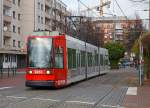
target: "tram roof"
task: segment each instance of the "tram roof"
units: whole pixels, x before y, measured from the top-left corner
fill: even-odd
[[[63,34],[57,31],[51,31],[53,32],[47,31],[37,31],[35,32],[34,32],[30,35],[39,36],[59,36],[63,35]],[[94,49],[99,48],[95,46],[89,43],[86,43],[86,42],[78,39],[65,34],[66,40],[67,40],[77,43],[81,45],[85,45],[85,42],[86,44],[86,45]],[[104,48],[100,48],[102,50],[107,50]]]

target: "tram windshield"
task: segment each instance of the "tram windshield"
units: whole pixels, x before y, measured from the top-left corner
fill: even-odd
[[[51,68],[52,66],[52,39],[50,38],[32,38],[34,39],[30,39],[28,42],[28,66],[34,68]]]

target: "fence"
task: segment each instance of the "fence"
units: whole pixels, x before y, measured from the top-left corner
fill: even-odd
[[[15,68],[0,68],[0,77],[1,79],[9,77],[12,77],[17,75],[19,69]]]

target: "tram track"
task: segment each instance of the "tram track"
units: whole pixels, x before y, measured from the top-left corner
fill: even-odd
[[[27,88],[21,85],[8,89],[4,90],[6,89],[0,91],[0,108],[28,108],[26,107],[33,108],[67,108],[65,107],[72,108],[79,108],[77,107],[84,108],[110,108],[112,107],[117,108],[117,107],[121,108],[121,106],[123,102],[126,95],[128,85],[129,84],[124,82],[132,73],[125,74],[121,72],[113,72],[107,74],[103,76],[93,78],[83,82],[75,84],[71,86],[65,87],[67,88],[58,89],[52,90],[54,89],[35,89]],[[123,85],[120,84],[123,83]]]
[[[40,95],[37,95],[37,91],[30,91],[30,92],[24,91],[22,92],[22,91],[19,92],[20,93],[19,95],[18,93],[12,94],[12,95],[8,95],[4,97],[9,99],[19,99],[17,102],[14,103],[9,103],[9,105],[6,105],[4,108],[8,108],[10,105],[11,104],[11,106],[15,105],[15,104],[20,104],[26,101],[32,100],[32,98],[36,97],[36,96],[40,96],[41,94]],[[27,96],[23,96],[23,95],[28,95],[26,93],[30,93],[28,94],[29,96],[27,97]],[[40,91],[40,93],[43,93],[43,91]],[[47,91],[47,93],[50,91]],[[33,95],[33,93],[35,94]],[[31,93],[31,92],[33,92]],[[39,93],[39,92],[38,93]],[[22,95],[21,94],[22,94]],[[21,98],[22,97],[22,98]],[[20,98],[20,99],[19,98]]]

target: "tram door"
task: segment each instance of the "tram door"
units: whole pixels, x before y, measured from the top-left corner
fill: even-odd
[[[56,81],[58,84],[56,85],[61,85],[66,84],[67,75],[67,71],[66,56],[66,42],[65,37],[64,39],[62,35],[62,38],[58,37],[60,38],[55,38],[53,41],[54,55],[54,70],[56,77]]]

